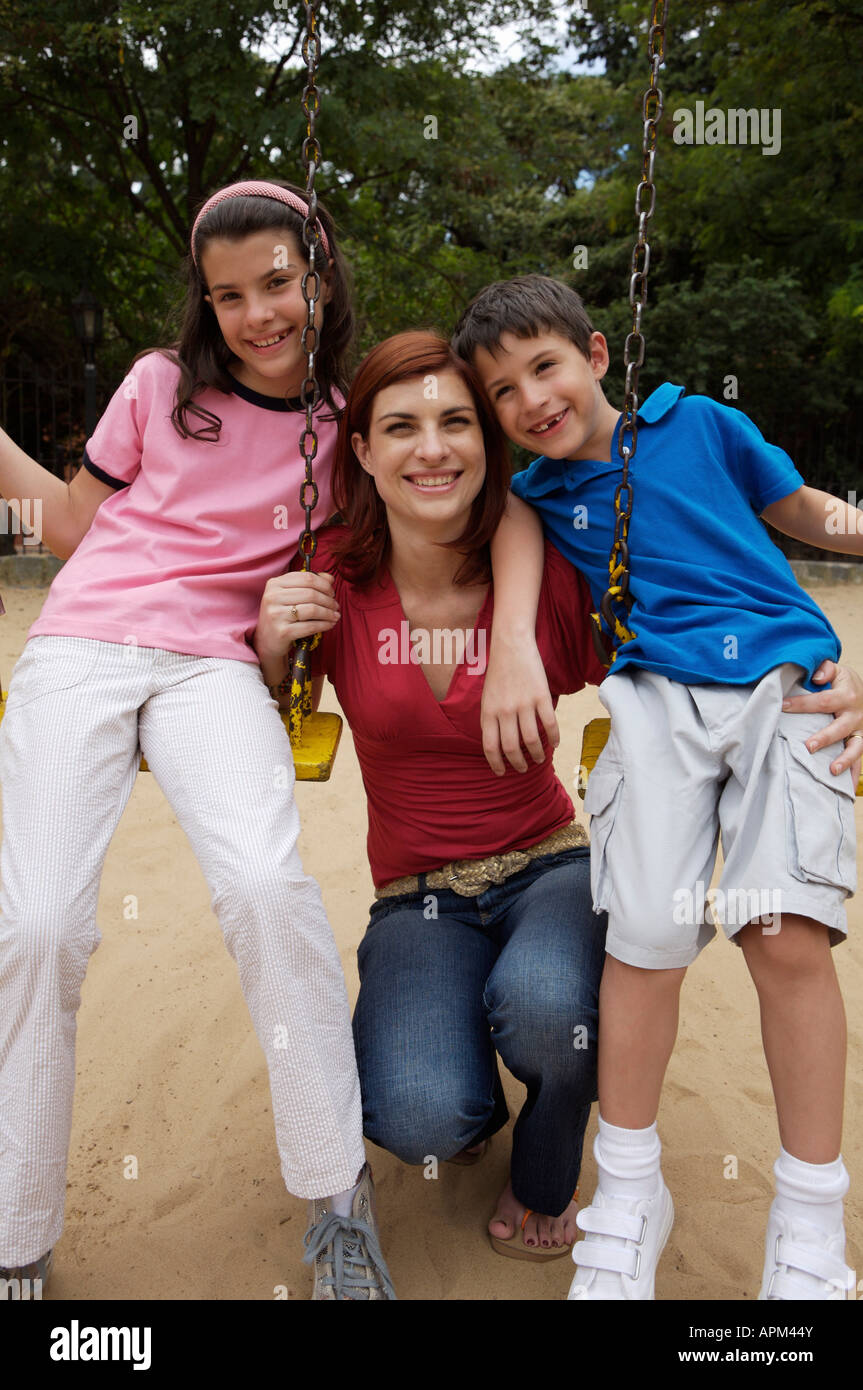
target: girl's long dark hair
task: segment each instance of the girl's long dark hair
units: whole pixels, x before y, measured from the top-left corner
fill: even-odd
[[[179,338],[171,348],[160,349],[181,371],[171,420],[180,437],[217,441],[222,424],[218,416],[195,401],[195,396],[208,386],[229,393],[232,387],[228,366],[232,356],[221,334],[214,310],[204,299],[207,289],[200,267],[202,253],[210,239],[219,238],[235,241],[258,231],[291,232],[303,253],[303,215],[278,200],[257,196],[240,196],[219,202],[202,220],[195,235],[196,262],[189,253],[185,267],[186,287]],[[331,295],[327,305],[315,364],[322,397],[336,417],[340,412],[340,402],[334,393],[348,394],[347,356],[355,329],[349,270],[338,246],[332,217],[319,200],[317,213],[329,241],[332,263],[329,267]],[[304,190],[283,181],[267,180],[293,192],[305,201]],[[317,269],[321,270],[322,248],[316,254]]]
[[[377,491],[375,481],[359,462],[351,441],[355,432],[368,439],[375,398],[385,388],[405,381],[453,370],[462,380],[474,401],[485,447],[486,473],[484,483],[473,503],[464,533],[452,542],[443,543],[466,556],[453,579],[459,585],[487,582],[492,578],[489,545],[505,510],[511,471],[509,447],[489,399],[473,367],[456,354],[448,341],[433,331],[420,329],[403,332],[379,343],[361,362],[353,379],[339,427],[332,477],[332,498],[344,524],[327,532],[333,543],[333,556],[341,572],[352,582],[363,586],[378,578],[389,558],[390,539],[386,508]]]

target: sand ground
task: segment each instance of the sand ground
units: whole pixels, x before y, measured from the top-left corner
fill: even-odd
[[[270,1300],[281,1285],[293,1300],[309,1298],[312,1275],[300,1261],[307,1206],[285,1192],[279,1173],[264,1058],[251,1027],[233,963],[225,951],[201,870],[154,778],[141,774],[107,857],[98,905],[103,942],[91,961],[79,1017],[78,1078],[68,1180],[66,1223],[48,1296],[55,1299]],[[659,1300],[753,1300],[757,1294],[778,1134],[760,1041],[756,998],[740,952],[720,938],[699,957],[684,986],[679,1042],[670,1069],[660,1115],[665,1171],[678,1214],[656,1281]],[[486,1241],[485,1226],[508,1171],[510,1121],[479,1166],[467,1169],[442,1165],[436,1181],[370,1144],[380,1209],[382,1244],[401,1300],[560,1299],[568,1289],[573,1265],[565,1259],[542,1266],[497,1256]],[[319,879],[341,952],[352,1002],[357,992],[356,950],[373,891],[365,856],[365,805],[358,765],[347,728],[331,783],[298,787],[304,867]],[[852,938],[835,952],[849,1020],[849,1060],[844,1155],[853,1183],[846,1206],[850,1265],[859,1268],[863,1251],[863,1032],[863,895],[848,904]],[[845,659],[863,672],[863,590],[840,585],[811,589],[845,642]],[[5,590],[7,616],[0,626],[0,666],[4,689],[47,590]],[[572,792],[583,720],[604,712],[592,690],[560,702],[562,742],[555,761],[560,775]],[[584,1201],[594,1189],[595,1109],[588,1131],[581,1185]],[[524,1089],[504,1072],[510,1108],[517,1115]],[[138,918],[123,915],[130,893],[138,898]],[[863,804],[857,801],[858,844],[863,842]],[[129,1155],[137,1159],[137,1179],[126,1178]],[[338,708],[329,689],[323,707]]]

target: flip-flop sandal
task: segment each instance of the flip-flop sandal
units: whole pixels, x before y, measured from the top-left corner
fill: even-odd
[[[488,1233],[491,1246],[498,1254],[512,1258],[541,1262],[572,1255],[572,1245],[545,1247],[540,1246],[528,1247],[523,1244],[521,1237],[528,1218],[534,1213],[527,1208],[519,1230],[508,1238],[501,1238]],[[578,1196],[577,1188],[571,1200],[577,1200]]]
[[[458,1166],[473,1166],[484,1158],[490,1146],[490,1139],[485,1139],[482,1143],[480,1148],[474,1153],[469,1152],[467,1148],[461,1151],[449,1159],[444,1162]]]

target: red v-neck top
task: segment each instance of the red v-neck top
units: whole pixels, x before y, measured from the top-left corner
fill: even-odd
[[[445,700],[437,702],[421,666],[410,661],[406,622],[398,593],[387,571],[382,583],[360,588],[348,583],[334,567],[325,530],[319,534],[313,569],[332,571],[341,618],[312,655],[313,674],[327,673],[351,727],[367,795],[369,863],[376,888],[398,877],[425,872],[449,862],[530,846],[573,820],[574,807],[549,758],[540,766],[528,758],[528,771],[521,775],[510,767],[500,779],[492,772],[483,753],[481,733],[482,654],[488,652],[493,606],[491,586],[480,611],[472,639],[466,638],[465,659],[456,666]],[[544,574],[535,633],[553,698],[601,681],[606,673],[595,657],[590,630],[590,593],[583,578],[550,543],[546,542]]]

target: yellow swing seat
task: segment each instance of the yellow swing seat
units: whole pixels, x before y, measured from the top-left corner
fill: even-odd
[[[611,720],[606,718],[597,718],[589,722],[585,727],[583,734],[580,768],[578,782],[579,795],[584,799],[589,775],[593,769],[607,741],[610,731]],[[855,789],[858,797],[863,796],[863,771]]]
[[[301,735],[298,740],[291,740],[296,780],[321,782],[329,780],[333,766],[342,731],[342,719],[338,714],[326,712],[314,712],[304,717]],[[281,717],[290,735],[290,715],[286,712]]]

